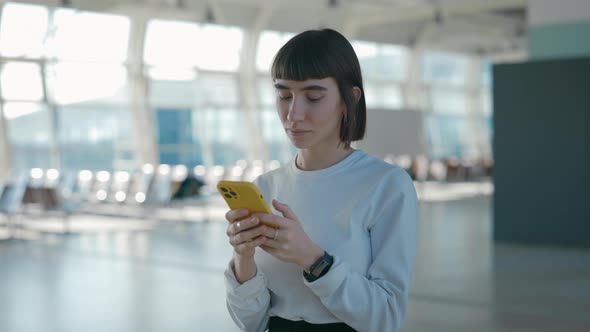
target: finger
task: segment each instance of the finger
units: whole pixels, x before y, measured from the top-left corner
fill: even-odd
[[[231,210],[226,213],[225,217],[228,222],[232,223],[241,218],[246,218],[249,214],[249,210],[247,209],[233,209],[235,210]]]
[[[283,237],[284,232],[288,231],[285,229],[275,228],[271,227],[267,227],[263,235],[269,238],[270,239],[277,240],[281,240]]]
[[[273,198],[272,203],[275,209],[282,213],[285,218],[293,220],[298,220],[296,215],[295,214],[287,204],[284,204]]]
[[[267,238],[264,244],[266,246],[273,249],[278,249],[282,248],[282,243],[281,243],[278,241],[267,237]]]
[[[259,219],[259,218],[253,216],[249,218],[235,222],[230,226],[233,227],[233,232],[232,234],[234,235],[254,227],[258,225],[260,220]]]
[[[287,228],[288,224],[283,218],[277,215],[272,214],[260,213],[256,213],[252,215],[260,219],[260,221],[270,225],[274,227],[283,228]]]
[[[267,239],[265,236],[259,236],[251,241],[240,244],[235,246],[235,250],[239,252],[240,251],[248,250],[264,244]]]
[[[262,235],[264,235],[265,232],[268,227],[263,225],[260,225],[260,226],[249,229],[250,230],[243,231],[233,236],[230,242],[236,245],[246,242],[252,241],[254,239]]]

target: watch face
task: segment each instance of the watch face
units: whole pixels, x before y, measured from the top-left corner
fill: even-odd
[[[320,257],[310,268],[310,273],[303,272],[304,277],[308,282],[312,282],[318,279],[328,272],[334,261],[334,258],[326,252],[324,252],[324,256]]]
[[[319,277],[324,270],[328,267],[329,263],[326,259],[322,258],[321,262],[311,271],[310,271],[312,275],[316,276],[314,277]]]

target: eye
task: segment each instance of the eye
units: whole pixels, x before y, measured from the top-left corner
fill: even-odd
[[[292,95],[288,94],[290,95],[281,95],[279,92],[278,96],[280,100],[288,100],[292,98]]]
[[[311,98],[313,97],[307,97],[308,101],[314,103],[319,101],[324,97]]]

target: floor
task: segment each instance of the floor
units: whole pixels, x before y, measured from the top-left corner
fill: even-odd
[[[63,332],[76,331],[238,331],[226,312],[222,273],[232,253],[225,236],[225,225],[222,219],[224,208],[222,202],[215,202],[208,214],[210,222],[179,222],[172,219],[157,221],[87,215],[74,216],[71,220],[72,235],[59,234],[63,226],[59,219],[47,218],[24,221],[27,227],[17,229],[16,239],[0,240],[0,332],[55,331]],[[408,315],[403,331],[571,331],[590,331],[590,251],[586,250],[493,244],[491,240],[491,197],[486,187],[472,195],[465,194],[465,188],[433,186],[427,194],[421,190],[419,250],[410,299]],[[446,199],[440,192],[450,193]],[[0,238],[7,233],[3,228]]]

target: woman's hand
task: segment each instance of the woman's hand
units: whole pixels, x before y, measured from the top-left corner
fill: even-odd
[[[235,209],[226,213],[225,217],[229,224],[227,228],[226,233],[229,239],[229,243],[233,246],[235,254],[243,258],[253,258],[256,247],[264,243],[268,238],[264,235],[270,228],[267,226],[260,224],[259,218],[255,216],[247,216],[251,213],[246,209]]]
[[[279,225],[280,228],[276,229],[269,227],[265,230],[263,238],[266,237],[260,245],[261,248],[275,257],[283,261],[297,264],[307,272],[312,264],[318,260],[324,254],[324,250],[312,241],[305,232],[299,220],[289,206],[273,199],[272,203],[275,209],[282,213],[283,217],[272,214],[256,213],[251,216],[261,221]]]

